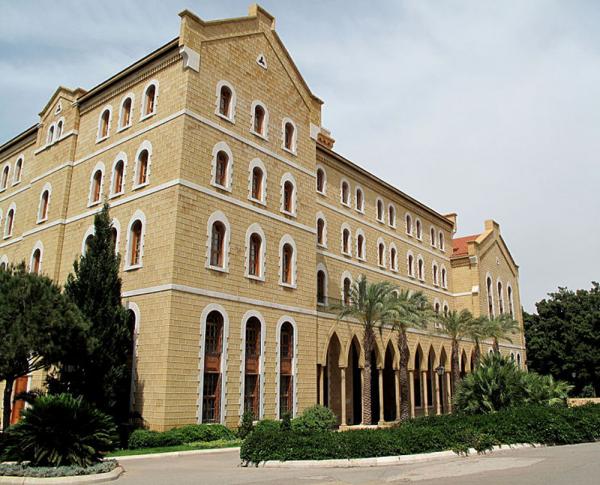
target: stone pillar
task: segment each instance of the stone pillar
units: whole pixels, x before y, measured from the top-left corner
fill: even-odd
[[[325,405],[324,396],[324,381],[326,369],[326,367],[322,365],[320,366],[319,379],[319,404],[321,405]]]
[[[340,369],[341,373],[341,426],[347,426],[346,398],[346,368],[343,367]]]
[[[439,415],[441,414],[440,388],[440,382],[439,375],[434,370],[434,386],[435,400],[434,400],[436,407],[436,414]]]
[[[451,377],[451,373],[447,371],[446,376],[446,391],[448,407],[447,412],[450,413],[452,412],[452,402]]]
[[[414,385],[414,371],[410,370],[408,373],[409,377],[409,385],[410,407],[410,417],[413,418],[415,417],[415,406]]]
[[[400,371],[396,369],[395,374],[395,394],[396,398],[395,402],[396,408],[396,420],[398,421],[400,418]]]
[[[384,400],[383,377],[383,369],[378,369],[379,399],[380,404],[379,407],[379,422],[383,424],[385,420],[384,415]]]
[[[421,374],[421,384],[422,396],[423,396],[422,403],[425,417],[426,416],[428,416],[429,410],[428,412],[429,403],[428,394],[427,371],[422,371]]]
[[[366,424],[370,425],[372,423],[364,423],[363,420],[364,409],[363,408],[364,404],[362,401],[362,397],[364,390],[364,380],[365,370],[363,366],[360,370],[361,391],[361,397],[360,395],[361,403],[361,411],[360,422],[362,425]],[[375,383],[371,382],[371,386],[375,385],[373,384]]]

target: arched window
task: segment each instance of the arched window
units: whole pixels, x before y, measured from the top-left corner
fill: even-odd
[[[325,192],[325,186],[326,178],[324,169],[320,168],[317,169],[316,178],[316,184],[317,192],[324,194]]]
[[[444,316],[447,316],[449,312],[449,307],[447,303],[445,302],[444,301],[443,310]]]
[[[406,214],[405,223],[406,221],[406,232],[408,235],[412,235],[413,230],[412,225],[412,218],[410,214]]]
[[[317,270],[317,303],[322,305],[326,305],[327,293],[327,279],[326,274],[324,270]]]
[[[112,195],[118,195],[124,193],[124,170],[125,164],[123,160],[118,160],[114,168],[113,177],[112,191]]]
[[[289,244],[284,244],[282,251],[282,282],[288,284],[292,284],[293,257],[293,247]]]
[[[102,183],[103,175],[102,170],[98,169],[94,173],[92,181],[92,188],[90,198],[90,203],[93,204],[100,202],[101,197]]]
[[[344,181],[342,181],[341,186],[341,203],[344,205],[349,206],[350,204],[350,191],[348,182]]]
[[[447,272],[445,267],[442,267],[441,272],[441,285],[443,288],[447,288]]]
[[[492,281],[491,277],[488,276],[486,280],[487,297],[488,303],[488,313],[490,317],[495,315],[494,314],[493,294],[492,292],[493,290],[492,285]]]
[[[517,365],[520,369],[521,367],[521,354],[519,353],[518,352],[516,356],[517,358]]]
[[[48,145],[52,143],[54,139],[55,126],[53,123],[49,128],[48,130],[46,144]]]
[[[99,122],[98,137],[97,135],[98,141],[102,140],[108,137],[109,135],[110,121],[111,113],[110,109],[106,108],[101,114]]]
[[[265,136],[266,128],[266,111],[264,107],[257,103],[254,108],[253,119],[253,132],[262,136]]]
[[[129,264],[131,267],[135,267],[141,265],[142,238],[143,234],[143,226],[141,220],[135,220],[131,226],[130,231],[130,245]]]
[[[261,386],[261,353],[262,349],[261,322],[256,316],[252,316],[246,321],[245,330],[244,365],[244,412],[251,412],[254,418],[258,419],[260,417],[261,401],[261,394],[260,390]]]
[[[111,233],[111,239],[115,252],[118,252],[118,230],[117,228],[113,226],[110,231]]]
[[[364,212],[364,196],[363,192],[361,188],[357,187],[356,189],[355,196],[356,210],[360,212]]]
[[[61,136],[62,136],[63,130],[64,121],[62,119],[58,121],[56,128],[55,138],[57,141],[60,140]]]
[[[397,271],[397,252],[396,247],[392,245],[390,248],[390,267],[392,271]]]
[[[425,277],[424,274],[424,262],[422,258],[420,257],[419,256],[417,265],[418,275],[418,279],[423,281]]]
[[[439,282],[438,275],[438,267],[436,263],[433,263],[432,268],[432,274],[433,284],[434,286],[438,286]]]
[[[285,180],[283,187],[283,211],[289,214],[294,214],[294,190],[295,190],[293,182],[290,180]]]
[[[248,272],[250,276],[258,277],[262,276],[262,239],[261,235],[257,233],[253,233],[250,237],[249,242],[249,249]]]
[[[434,305],[434,310],[437,316],[438,315],[440,314],[440,305],[439,301],[436,301]]]
[[[360,259],[364,260],[365,258],[365,237],[363,233],[359,232],[356,237],[357,237],[357,257]]]
[[[291,121],[286,121],[284,124],[284,148],[290,152],[295,153],[296,149],[296,138],[295,127]]]
[[[499,311],[500,315],[504,313],[504,305],[503,290],[503,286],[502,284],[499,280],[497,283],[498,299]]]
[[[395,208],[391,203],[388,207],[388,222],[391,227],[395,227],[396,225],[396,212]]]
[[[227,118],[232,118],[231,113],[232,115],[232,102],[233,94],[231,89],[227,86],[223,85],[220,89],[219,102],[219,113],[223,116]]]
[[[49,189],[45,189],[42,193],[40,199],[39,207],[38,212],[38,222],[46,221],[48,217],[48,212],[50,192]]]
[[[31,273],[38,274],[40,274],[41,268],[41,256],[42,258],[41,250],[40,248],[36,248],[33,253],[32,256],[30,268]]]
[[[260,167],[256,166],[252,169],[251,198],[257,201],[263,201],[263,171]]]
[[[417,239],[421,240],[422,238],[422,227],[421,222],[418,218],[415,223],[416,233],[416,235]]]
[[[9,209],[6,216],[5,226],[4,237],[6,238],[12,236],[14,227],[15,207],[13,206],[9,208]]]
[[[439,234],[439,249],[443,251],[445,248],[444,236],[443,232],[440,231]]]
[[[136,175],[137,175],[136,185],[140,186],[144,185],[148,183],[148,173],[149,157],[149,153],[147,149],[143,149],[138,155],[137,166],[137,171]]]
[[[377,220],[381,222],[383,222],[384,218],[384,204],[382,200],[378,198],[376,206],[376,212]]]
[[[430,232],[430,239],[431,245],[435,247],[436,245],[436,232],[434,227],[431,227]]]
[[[3,190],[7,188],[8,182],[9,177],[10,167],[9,165],[6,165],[3,170],[2,174],[2,178],[0,188],[1,189]]]
[[[378,247],[378,265],[382,267],[385,266],[385,246],[383,242],[379,242]]]
[[[507,288],[508,296],[509,313],[512,319],[513,318],[514,318],[513,296],[512,288],[509,284]]]
[[[202,423],[216,423],[220,422],[221,396],[222,375],[221,370],[221,361],[223,350],[223,335],[224,321],[223,316],[218,310],[212,310],[206,318],[204,337],[204,352],[203,359],[204,367],[202,389]]]
[[[88,231],[87,235],[84,239],[82,251],[82,255],[87,255],[91,247],[94,236],[93,227],[91,232]]]
[[[225,245],[226,229],[224,223],[220,221],[215,221],[212,226],[211,235],[210,262],[210,265],[214,267],[223,268],[224,264]]]
[[[347,306],[350,305],[351,282],[350,278],[346,277],[343,280],[343,288],[342,292],[343,296],[343,304]]]
[[[351,255],[350,246],[350,231],[348,228],[344,228],[342,232],[342,252],[347,255]]]
[[[280,364],[279,375],[280,379],[279,386],[279,418],[286,414],[293,414],[294,406],[294,360],[295,356],[294,341],[294,328],[290,322],[284,322],[280,331],[280,342],[279,355],[280,359],[279,366]]]
[[[227,181],[228,173],[229,158],[228,154],[224,151],[218,151],[216,158],[215,183],[222,187],[227,187],[228,185]]]
[[[127,96],[123,101],[121,105],[119,121],[119,128],[124,129],[131,126],[132,120],[132,113],[133,101],[132,96]]]
[[[142,116],[145,118],[154,114],[156,110],[157,92],[157,86],[156,82],[153,82],[149,85],[148,85],[144,92]]]
[[[21,180],[23,163],[23,159],[21,156],[17,161],[15,167],[14,175],[13,180],[13,184],[18,184]]]
[[[407,263],[408,275],[412,277],[413,275],[414,277],[414,257],[413,255],[409,253],[407,256]]]
[[[325,237],[325,220],[321,217],[317,219],[317,243],[322,246],[326,246]]]

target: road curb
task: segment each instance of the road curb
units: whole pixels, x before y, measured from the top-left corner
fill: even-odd
[[[417,463],[461,456],[453,451],[449,450],[445,451],[407,455],[380,457],[348,459],[314,460],[269,461],[262,462],[257,466],[265,468],[311,468],[315,467],[328,468],[350,468],[386,466]],[[512,445],[506,445],[494,446],[491,451],[540,447],[540,444],[516,444]],[[467,452],[470,454],[477,454],[476,450],[472,448]]]
[[[51,484],[68,484],[70,485],[83,484],[102,483],[112,481],[118,479],[125,470],[120,466],[118,466],[109,472],[91,475],[84,475],[60,477],[47,477],[49,478],[36,477],[0,476],[0,484],[5,485],[28,485]]]
[[[229,451],[239,451],[241,447],[231,447],[229,448],[220,448],[200,450],[192,450],[173,452],[146,454],[123,456],[118,456],[108,457],[105,459],[113,459],[119,462],[140,459],[158,459],[164,457],[176,457],[194,455],[199,455],[215,453],[221,453]]]

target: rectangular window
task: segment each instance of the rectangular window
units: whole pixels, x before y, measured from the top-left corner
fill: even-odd
[[[202,423],[219,422],[220,418],[219,408],[220,400],[220,374],[214,373],[204,373],[203,394]]]
[[[244,411],[249,411],[253,413],[254,417],[258,418],[259,414],[258,404],[259,402],[259,382],[258,375],[246,375],[244,385]]]
[[[289,375],[282,375],[280,379],[280,417],[286,413],[292,413],[293,377]]]

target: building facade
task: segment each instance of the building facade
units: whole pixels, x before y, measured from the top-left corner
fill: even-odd
[[[58,88],[41,112],[39,123],[0,146],[0,264],[23,262],[63,284],[93,231],[93,219],[105,200],[110,206],[116,249],[121,256],[124,303],[135,318],[134,381],[131,405],[149,427],[160,430],[193,422],[220,422],[236,427],[245,408],[262,418],[277,418],[288,411],[294,414],[317,402],[331,406],[343,425],[360,422],[360,390],[364,361],[360,326],[350,321],[338,321],[327,306],[344,298],[344,289],[362,273],[372,281],[384,280],[426,295],[438,312],[467,308],[477,315],[510,312],[522,324],[517,268],[495,222],[487,220],[482,234],[455,239],[456,214],[442,215],[381,180],[335,152],[331,134],[321,126],[321,100],[311,92],[274,29],[274,17],[254,4],[246,17],[206,22],[187,10],[181,13],[180,36],[91,90]],[[447,411],[450,405],[449,376],[450,340],[430,329],[410,332],[412,409],[414,415]],[[383,329],[372,356],[375,421],[394,421],[399,406],[397,337],[391,329]],[[522,333],[500,347],[524,366],[525,343]],[[461,342],[461,367],[464,373],[471,369],[472,341]],[[28,387],[42,381],[40,376],[30,376]],[[433,370],[444,365],[443,376]]]

